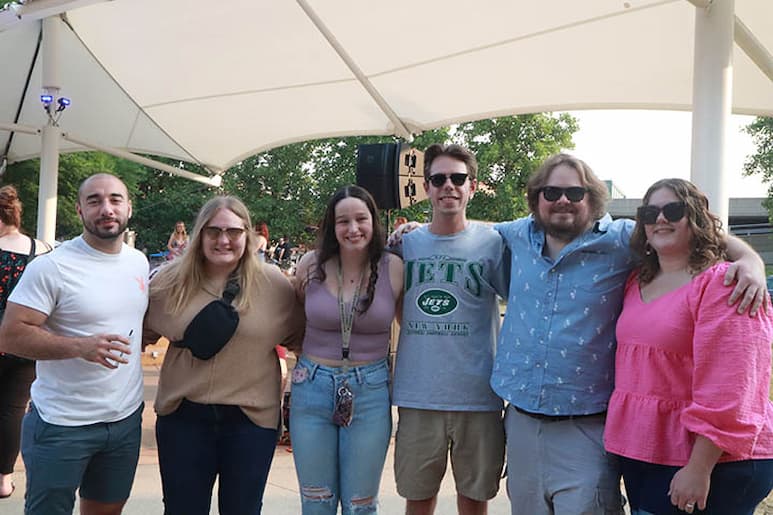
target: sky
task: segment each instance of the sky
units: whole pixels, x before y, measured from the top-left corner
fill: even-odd
[[[569,113],[579,120],[580,129],[574,136],[575,148],[568,151],[586,162],[601,180],[611,180],[629,198],[641,198],[651,184],[661,178],[672,177],[690,179],[691,130],[691,112],[617,110],[613,111],[574,111]],[[744,161],[755,149],[750,137],[739,129],[753,121],[754,117],[732,115],[728,154],[729,169],[728,192],[730,197],[766,197],[767,187],[761,181],[762,175],[746,177],[741,174]]]

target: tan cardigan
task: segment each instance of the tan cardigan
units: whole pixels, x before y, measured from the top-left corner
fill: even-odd
[[[221,351],[209,360],[199,360],[187,349],[169,346],[160,374],[155,410],[158,415],[168,415],[176,410],[183,398],[197,403],[238,405],[256,425],[272,429],[278,427],[280,400],[280,367],[274,347],[278,344],[293,347],[300,347],[305,321],[303,309],[297,299],[290,283],[276,266],[264,266],[265,279],[261,279],[260,286],[248,312],[240,314],[240,322],[234,335]],[[165,311],[166,298],[153,294],[151,282],[151,298],[145,322],[146,335],[161,335],[172,341],[180,341],[190,320],[208,303],[218,298],[204,291],[200,292],[179,315],[173,316]]]

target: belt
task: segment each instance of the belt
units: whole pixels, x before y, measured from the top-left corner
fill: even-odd
[[[555,422],[579,419],[585,418],[602,416],[606,415],[606,411],[592,414],[570,415],[552,415],[530,412],[513,405],[510,405],[518,412],[538,420],[545,422]]]

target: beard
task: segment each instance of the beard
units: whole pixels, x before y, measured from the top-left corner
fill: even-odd
[[[128,219],[112,218],[101,218],[91,221],[87,221],[82,215],[81,217],[85,231],[102,240],[114,240],[122,237],[128,224]],[[112,221],[117,223],[116,227],[110,228],[100,227],[98,224],[105,221]]]
[[[568,243],[583,233],[591,227],[590,220],[583,219],[571,205],[564,208],[557,208],[551,209],[547,220],[543,218],[539,212],[535,212],[535,219],[547,234],[556,239]],[[556,222],[552,221],[552,215],[556,213],[570,213],[575,216],[570,220],[561,220]]]

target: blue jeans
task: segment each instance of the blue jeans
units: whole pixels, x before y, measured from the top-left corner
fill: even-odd
[[[75,499],[75,492],[78,488],[81,498],[104,503],[119,503],[127,500],[131,490],[139,457],[143,404],[129,416],[119,421],[78,426],[64,426],[47,423],[41,418],[33,403],[23,420],[22,437],[22,452],[27,474],[27,491],[25,497],[25,515],[72,515]]]
[[[773,487],[773,460],[765,459],[717,463],[712,472],[706,510],[702,511],[695,507],[694,514],[733,515],[752,515],[756,507],[769,493]],[[667,494],[672,477],[682,467],[653,464],[621,457],[620,461],[627,493],[631,506],[632,514],[678,515],[685,513],[671,504],[670,498]]]
[[[351,368],[345,373],[342,369],[322,366],[301,355],[293,373],[292,400],[290,415],[290,431],[296,470],[299,480],[303,515],[335,515],[340,501],[343,515],[377,513],[377,497],[391,432],[391,412],[389,390],[389,373],[386,359],[364,366]],[[340,427],[332,422],[335,390],[346,380],[354,395],[354,415],[349,427]]]
[[[165,510],[165,515],[209,515],[212,491],[216,476],[219,480],[218,503],[220,515],[255,515],[261,512],[262,500],[277,439],[277,430],[260,427],[254,424],[238,406],[215,404],[201,404],[183,400],[176,411],[168,415],[157,417],[156,434]]]

